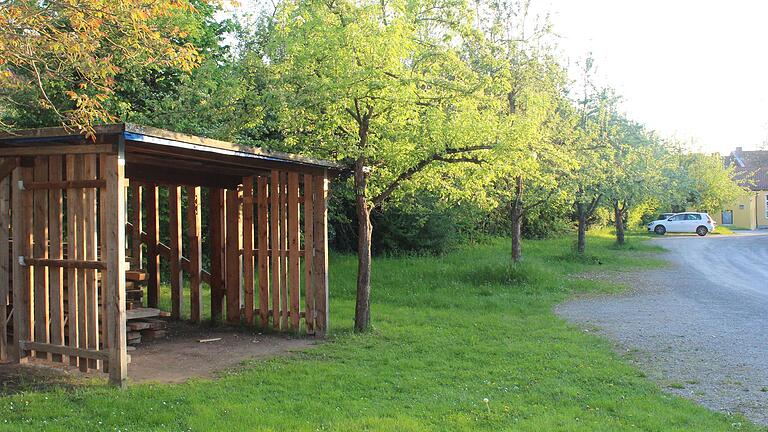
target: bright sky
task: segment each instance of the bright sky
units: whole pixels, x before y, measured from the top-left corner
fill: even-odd
[[[564,56],[574,61],[583,58],[587,52],[592,52],[601,84],[613,87],[624,97],[623,107],[628,116],[645,124],[665,137],[674,137],[693,144],[693,149],[726,154],[739,145],[746,150],[761,147],[768,137],[768,56],[765,44],[768,40],[768,2],[753,0],[712,1],[708,0],[647,0],[634,2],[602,0],[532,0],[548,10]]]
[[[663,137],[689,142],[691,149],[726,154],[738,146],[748,149],[763,147],[768,139],[768,2],[760,0],[733,0],[725,2],[710,0],[645,0],[641,1],[609,0],[531,0],[533,9],[549,11],[563,58],[575,67],[575,62],[584,58],[589,51],[595,60],[600,84],[615,88],[624,98],[623,109],[630,118],[643,123]],[[266,0],[240,0],[240,12],[258,10]]]

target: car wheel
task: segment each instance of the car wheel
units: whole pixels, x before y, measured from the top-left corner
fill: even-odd
[[[707,235],[709,231],[708,230],[705,226],[700,226],[696,229],[696,233],[700,236],[705,236]]]
[[[654,228],[654,232],[659,235],[664,235],[666,232],[666,228],[662,225],[658,225]]]

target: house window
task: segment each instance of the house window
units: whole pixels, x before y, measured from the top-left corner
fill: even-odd
[[[744,204],[740,204],[739,207],[740,210],[742,210],[746,207],[745,206]]]

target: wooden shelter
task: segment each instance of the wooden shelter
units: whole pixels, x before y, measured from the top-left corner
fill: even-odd
[[[205,319],[203,299],[210,293],[210,320],[324,335],[328,327],[327,198],[329,179],[345,169],[340,164],[129,124],[97,126],[92,138],[60,128],[22,130],[0,136],[0,337],[0,357],[24,362],[33,357],[109,373],[110,382],[121,386],[127,377],[126,322],[133,316],[152,315],[163,304],[170,304],[170,318],[179,319],[186,315],[195,323]],[[140,295],[139,305],[126,300],[126,282],[145,285],[146,303],[135,285],[131,291]],[[169,274],[170,300],[162,298],[160,262]]]

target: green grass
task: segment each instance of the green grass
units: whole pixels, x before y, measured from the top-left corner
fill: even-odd
[[[17,431],[69,430],[320,431],[396,431],[513,430],[518,431],[723,430],[759,430],[741,418],[715,413],[663,391],[612,351],[610,343],[565,323],[552,313],[553,306],[575,292],[616,290],[616,286],[567,277],[576,272],[663,266],[652,254],[660,249],[631,236],[628,246],[616,247],[608,234],[590,236],[586,258],[572,254],[572,239],[526,242],[524,264],[509,267],[507,240],[469,247],[442,257],[385,258],[374,260],[373,299],[374,332],[362,336],[351,333],[356,262],[353,256],[331,257],[331,315],[333,332],[325,345],[291,357],[251,362],[212,381],[199,380],[181,385],[138,385],[122,391],[97,384],[67,391],[31,392],[0,398],[0,429]]]
[[[727,227],[720,225],[718,225],[712,233],[713,234],[729,235],[733,235],[736,234],[732,231],[736,228],[731,227]]]

